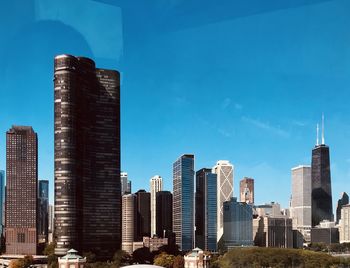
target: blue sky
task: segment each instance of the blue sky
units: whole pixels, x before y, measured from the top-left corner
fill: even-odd
[[[0,135],[0,168],[5,169],[5,132],[13,124],[32,125],[39,135],[39,178],[50,179],[51,203],[53,203],[53,56],[63,53],[88,56],[94,59],[98,67],[117,69],[122,73],[121,98],[122,170],[128,172],[135,192],[141,188],[149,189],[149,178],[157,174],[164,176],[166,189],[172,190],[172,164],[182,153],[194,153],[196,157],[196,169],[211,167],[220,159],[230,160],[235,165],[235,196],[242,176],[254,177],[256,184],[256,203],[275,201],[287,207],[290,195],[290,168],[300,164],[310,164],[311,152],[316,140],[316,123],[320,122],[322,111],[325,115],[326,143],[330,146],[333,195],[334,203],[342,191],[350,192],[350,108],[349,104],[350,66],[350,1],[344,0],[284,1],[266,1],[250,0],[249,5],[240,1],[223,1],[215,6],[211,1],[193,1],[173,0],[169,2],[141,0],[118,6],[119,1],[65,0],[60,1],[32,0],[24,1],[3,2],[0,11],[0,108],[1,114]]]

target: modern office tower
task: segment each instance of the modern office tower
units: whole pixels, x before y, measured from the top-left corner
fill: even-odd
[[[57,240],[57,245],[55,251],[56,255],[65,255],[68,250],[73,248],[81,252],[92,252],[102,259],[111,258],[121,245],[121,206],[120,171],[120,77],[118,72],[113,70],[96,69],[95,64],[91,59],[66,55],[55,56],[54,72],[55,102],[54,110],[55,114],[55,236]]]
[[[128,173],[124,172],[121,172],[121,195],[128,194],[132,193],[131,192],[131,182],[132,181],[128,180]]]
[[[4,170],[0,170],[0,238],[3,233],[4,221],[4,214],[5,196],[5,172]]]
[[[311,229],[311,242],[314,243],[319,243],[330,244],[339,243],[339,230],[338,226],[335,226],[335,222],[333,222],[326,220],[322,220],[319,225],[316,226]]]
[[[253,220],[253,237],[255,246],[264,247],[289,248],[293,248],[293,240],[292,219],[285,217],[281,217],[259,216]]]
[[[176,243],[179,247],[179,249],[185,251],[193,249],[194,243],[194,155],[190,154],[184,154],[175,161],[173,165],[173,228],[176,238]]]
[[[122,249],[130,254],[132,254],[133,250],[133,245],[135,233],[135,227],[136,229],[135,222],[136,224],[135,213],[136,197],[132,194],[127,194],[122,196]]]
[[[293,229],[299,231],[303,235],[305,242],[310,242],[311,240],[310,234],[311,230],[311,166],[304,166],[300,165],[291,169],[292,191],[291,207],[290,208],[291,212],[291,216],[293,224]]]
[[[341,194],[341,198],[338,200],[336,212],[336,224],[338,224],[341,218],[341,213],[342,207],[349,204],[349,197],[347,193],[343,192]]]
[[[196,225],[195,237],[196,247],[198,247],[205,250],[216,251],[217,247],[217,239],[216,241],[217,230],[216,226],[217,222],[217,175],[213,173],[211,169],[203,168],[196,172],[196,177],[195,212],[195,227]]]
[[[233,181],[234,167],[229,161],[220,160],[213,168],[212,172],[217,174],[217,241],[218,243],[223,234],[223,203],[230,200],[233,195]]]
[[[5,226],[6,248],[6,254],[37,255],[38,236],[37,229],[37,210],[38,164],[38,142],[37,135],[31,127],[27,126],[12,126],[12,128],[6,132],[6,191]]]
[[[312,151],[311,177],[312,181],[312,226],[318,225],[321,221],[326,220],[331,221],[333,220],[332,201],[331,178],[330,170],[330,166],[329,147],[325,145],[324,134],[324,120],[322,115],[322,139],[320,145],[317,137],[316,145]],[[318,135],[318,129],[317,132]]]
[[[253,210],[251,205],[245,202],[237,202],[237,198],[234,197],[229,201],[224,202],[224,228],[223,239],[225,247],[228,250],[234,247],[241,246],[253,246]]]
[[[156,212],[157,214],[156,207],[156,193],[163,190],[163,180],[161,176],[157,175],[150,179],[150,183],[151,203],[151,236],[155,235],[156,233],[156,219],[157,221]]]
[[[49,206],[48,221],[48,242],[51,243],[53,242],[54,226],[54,206],[50,204]]]
[[[144,236],[146,236],[150,237],[151,233],[151,212],[150,203],[151,195],[150,193],[145,191],[146,190],[140,190],[135,194],[136,196],[136,234],[135,241],[142,241]]]
[[[39,215],[38,222],[38,235],[39,243],[47,243],[48,241],[48,228],[49,214],[48,216],[49,210],[49,204],[48,200],[49,196],[49,181],[47,180],[39,180],[38,204],[38,217]]]
[[[339,242],[342,243],[350,243],[350,205],[343,205],[341,211],[341,218],[339,222]]]
[[[156,193],[156,233],[158,237],[168,237],[168,233],[173,231],[172,230],[172,210],[173,196],[171,192],[169,191],[160,191]]]
[[[246,177],[244,177],[240,182],[240,200],[241,202],[245,202],[249,204],[254,204],[254,179]]]

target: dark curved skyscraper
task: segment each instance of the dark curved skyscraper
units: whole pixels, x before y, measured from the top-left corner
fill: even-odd
[[[92,252],[102,259],[112,257],[115,251],[120,248],[121,238],[120,153],[120,77],[118,71],[99,69],[95,69],[95,64],[91,59],[66,55],[55,56],[54,76],[55,98],[55,233],[57,244],[55,251],[56,255],[64,255],[71,247],[81,252]]]
[[[312,183],[312,226],[317,226],[322,220],[326,220],[333,221],[332,197],[331,182],[330,166],[329,147],[324,144],[324,136],[323,132],[324,127],[322,125],[322,142],[319,146],[318,141],[318,137],[316,145],[312,151],[311,177]]]

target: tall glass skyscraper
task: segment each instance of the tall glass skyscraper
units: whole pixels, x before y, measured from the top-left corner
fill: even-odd
[[[311,177],[312,183],[312,226],[318,225],[321,221],[326,220],[333,221],[332,193],[331,186],[330,160],[329,151],[329,147],[325,145],[324,138],[324,127],[322,121],[322,140],[321,144],[318,144],[318,138],[316,144],[316,145],[312,151]]]
[[[49,181],[47,180],[40,180],[39,183],[38,199],[39,204],[38,213],[39,216],[38,221],[38,234],[39,242],[46,243],[48,242],[48,227],[49,200],[48,202],[49,194]]]
[[[54,58],[54,76],[55,152],[55,232],[57,243],[55,251],[56,255],[64,255],[71,247],[81,252],[93,252],[101,259],[109,259],[121,246],[121,215],[120,158],[120,76],[118,71],[96,68],[94,61],[87,58],[68,55],[60,55]]]
[[[173,230],[176,236],[176,243],[179,247],[179,249],[184,251],[193,249],[194,245],[194,172],[194,155],[190,154],[184,154],[176,160],[173,166]]]
[[[195,235],[196,247],[198,247],[205,250],[216,251],[217,247],[217,230],[216,226],[217,222],[217,175],[213,173],[211,169],[204,168],[196,172],[196,183],[195,222],[196,228]]]

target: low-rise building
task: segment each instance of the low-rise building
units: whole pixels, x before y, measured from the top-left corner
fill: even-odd
[[[210,255],[205,253],[202,249],[198,248],[196,248],[194,249],[186,255],[184,257],[184,268],[209,268],[210,266]]]
[[[59,258],[58,260],[59,268],[84,268],[84,266],[86,262],[86,256],[84,259],[83,257],[78,255],[78,251],[74,250],[75,249],[70,249],[65,256]]]
[[[326,244],[339,243],[339,231],[338,226],[335,225],[335,222],[327,221],[329,220],[325,220],[320,222],[320,224],[315,227],[311,229],[311,242],[314,243],[324,243]]]

